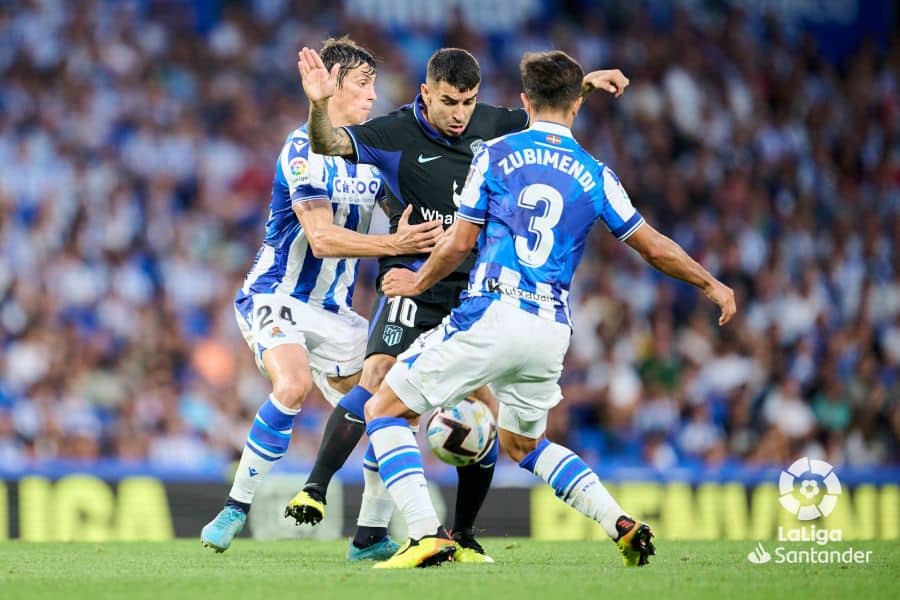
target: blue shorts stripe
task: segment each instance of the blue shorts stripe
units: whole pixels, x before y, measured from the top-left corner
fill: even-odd
[[[381,296],[378,306],[374,313],[374,316],[371,318],[369,328],[369,335],[371,335],[385,306],[387,298],[385,296]]]

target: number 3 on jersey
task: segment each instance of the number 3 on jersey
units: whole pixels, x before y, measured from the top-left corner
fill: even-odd
[[[541,267],[547,260],[552,250],[555,241],[553,227],[557,225],[561,217],[564,203],[563,197],[557,189],[545,184],[533,184],[524,188],[519,195],[517,205],[537,212],[542,200],[545,207],[542,214],[536,214],[531,217],[527,230],[536,237],[533,247],[529,246],[529,235],[515,235],[515,250],[521,262],[528,266],[536,268]]]

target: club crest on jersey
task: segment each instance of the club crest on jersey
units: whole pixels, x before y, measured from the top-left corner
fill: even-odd
[[[483,144],[484,140],[480,139],[476,139],[470,143],[470,148],[473,154],[475,154],[481,145]]]
[[[385,328],[382,336],[385,343],[389,346],[393,346],[397,344],[401,341],[403,333],[403,329],[396,325],[392,325],[388,324]]]
[[[560,145],[562,140],[560,136],[550,134],[546,136],[546,140],[551,143],[556,145]]]
[[[286,335],[279,326],[274,326],[270,332],[270,336],[273,338],[282,338],[286,337]]]

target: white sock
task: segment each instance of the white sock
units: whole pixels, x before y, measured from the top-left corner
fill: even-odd
[[[422,464],[422,459],[414,436],[405,420],[398,418],[378,418],[368,422],[367,431],[378,463],[379,473],[387,489],[406,520],[410,537],[415,539],[434,534],[440,524],[430,498]]]
[[[357,522],[357,526],[376,527],[388,527],[394,508],[394,502],[379,473],[372,445],[369,444],[364,460],[363,476],[364,480],[364,488],[361,505]]]
[[[261,406],[251,426],[234,479],[229,496],[235,500],[248,504],[252,503],[256,491],[274,465],[287,451],[290,442],[294,417],[301,411],[287,408],[270,395],[266,402]]]
[[[535,450],[530,453],[520,462],[520,466],[530,471],[548,483],[555,491],[557,496],[583,514],[599,522],[609,537],[616,540],[618,533],[615,524],[618,517],[626,514],[602,484],[597,476],[586,464],[583,460],[566,447],[545,440],[540,442]]]

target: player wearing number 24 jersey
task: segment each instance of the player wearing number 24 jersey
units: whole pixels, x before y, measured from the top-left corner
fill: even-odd
[[[262,372],[272,381],[272,390],[253,419],[225,506],[201,532],[201,543],[219,552],[226,551],[244,526],[256,492],[276,463],[286,454],[292,436],[293,422],[313,384],[333,404],[359,380],[367,336],[367,321],[352,310],[351,302],[359,257],[374,257],[428,250],[441,231],[439,224],[407,226],[410,210],[402,218],[396,234],[385,236],[367,234],[374,206],[383,193],[384,186],[376,167],[352,164],[338,157],[326,157],[311,151],[306,126],[299,127],[287,137],[276,162],[266,234],[253,265],[235,299],[235,313],[238,325]],[[365,121],[374,101],[375,60],[370,53],[347,38],[326,40],[322,50],[326,61],[339,67],[340,84],[331,102],[335,124],[350,124]],[[352,554],[357,558],[375,558],[392,553],[397,546],[386,534],[393,506],[379,478],[367,476],[359,517],[373,533],[373,542],[364,553]]]

